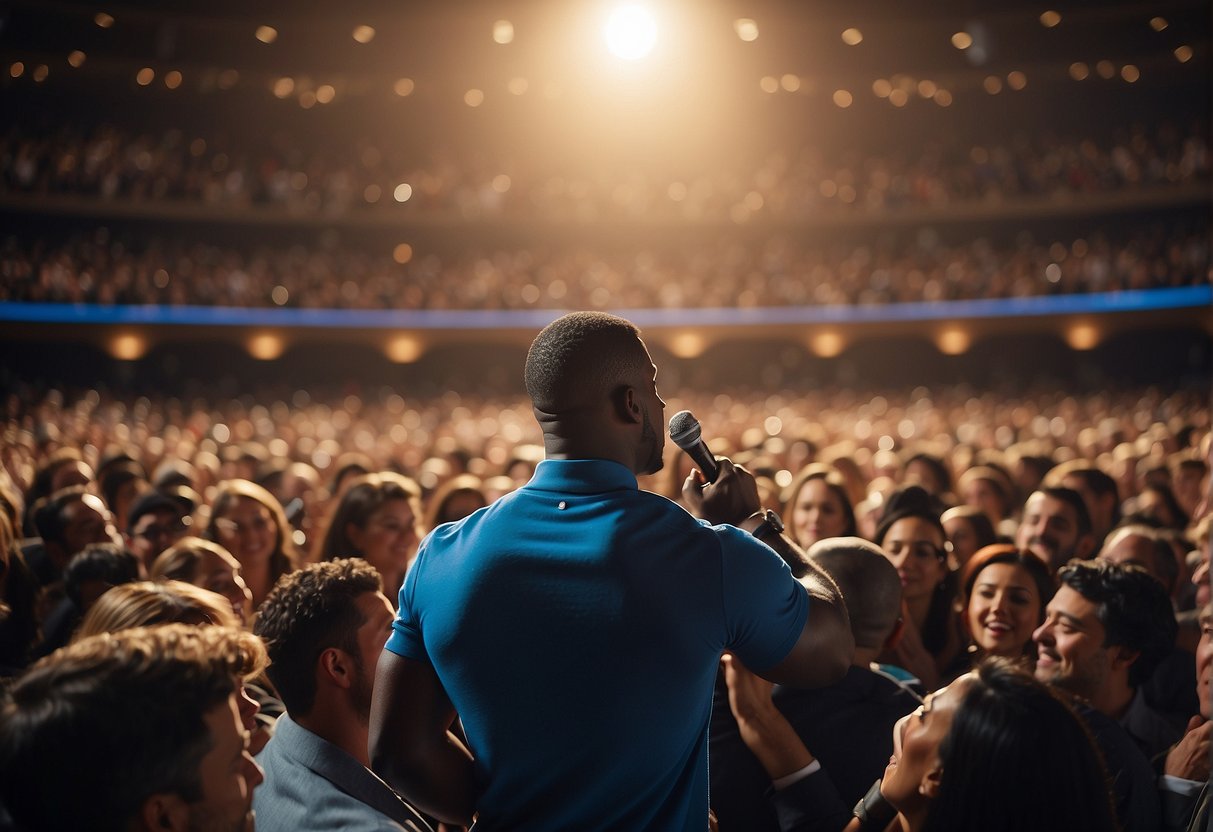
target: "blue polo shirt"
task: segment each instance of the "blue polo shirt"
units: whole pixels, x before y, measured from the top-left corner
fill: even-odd
[[[441,526],[425,539],[400,592],[399,612],[386,648],[402,656],[431,663],[461,718],[481,779],[477,829],[705,830],[708,810],[706,738],[718,657],[726,647],[754,670],[765,670],[787,657],[808,616],[808,596],[773,550],[733,526],[710,527],[667,499],[638,489],[634,475],[625,466],[602,460],[544,460],[528,484],[458,523]]]

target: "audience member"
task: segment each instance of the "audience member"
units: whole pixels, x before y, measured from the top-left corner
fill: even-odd
[[[810,464],[799,472],[784,491],[783,510],[791,525],[791,538],[803,549],[807,550],[818,541],[833,537],[854,536],[857,532],[855,515],[840,475],[830,467],[822,464]]]
[[[395,606],[395,600],[420,539],[421,495],[419,487],[409,478],[390,472],[361,475],[349,480],[325,524],[316,555],[318,562],[350,557],[361,557],[377,569]]]
[[[1039,557],[1055,572],[1072,559],[1088,557],[1094,553],[1095,542],[1086,505],[1079,493],[1067,488],[1046,486],[1032,493],[1025,503],[1023,517],[1015,536],[1015,545],[1022,550],[1027,550]]]
[[[470,474],[461,474],[451,478],[430,496],[424,516],[423,527],[427,534],[441,524],[460,520],[488,504],[480,478]]]
[[[203,532],[203,537],[224,546],[241,564],[243,578],[252,593],[254,609],[259,606],[279,578],[296,568],[300,560],[297,554],[291,528],[278,501],[265,489],[246,479],[229,479],[219,484],[212,502],[210,523]]]
[[[808,558],[832,576],[845,600],[856,648],[848,673],[839,683],[814,690],[772,685],[746,670],[734,657],[726,656],[727,670],[717,684],[710,735],[711,804],[722,829],[780,830],[780,821],[798,805],[827,801],[846,808],[854,804],[882,772],[892,750],[892,729],[897,720],[914,709],[921,700],[917,694],[872,668],[876,655],[898,637],[901,587],[896,570],[878,547],[857,537],[838,537],[820,541],[807,552]],[[767,753],[768,745],[753,735],[773,732],[769,724],[787,722],[803,744],[806,752],[792,757]],[[833,829],[840,829],[849,816],[843,812]],[[776,792],[769,801],[767,795],[774,782]]]
[[[987,515],[978,507],[967,505],[959,505],[948,509],[940,516],[952,548],[951,553],[958,569],[962,569],[975,552],[997,542],[993,525]]]
[[[35,652],[39,656],[46,655],[68,643],[83,617],[99,598],[113,587],[134,582],[141,578],[142,566],[134,555],[119,545],[112,543],[95,543],[87,546],[72,558],[64,573],[65,596],[43,623],[43,637]]]
[[[777,515],[760,511],[753,477],[724,458],[712,484],[693,471],[684,486],[684,499],[707,519],[701,522],[661,496],[637,490],[636,475],[656,473],[663,465],[665,404],[657,393],[653,361],[633,324],[598,312],[565,315],[541,331],[530,348],[524,374],[536,417],[544,430],[546,455],[529,484],[460,522],[441,527],[424,542],[400,594],[401,607],[376,676],[370,734],[372,767],[411,801],[439,821],[495,827],[703,829],[708,798],[707,737],[713,680],[722,648],[773,680],[810,686],[834,683],[845,673],[854,647],[843,605],[830,579],[811,566],[813,603],[776,552],[761,543],[788,550]],[[448,732],[456,713],[475,757]]]
[[[248,626],[252,616],[252,595],[241,574],[241,565],[225,548],[214,542],[195,537],[184,537],[156,558],[149,572],[149,576],[153,581],[174,580],[192,584],[222,596],[230,603],[233,612],[241,626]]]
[[[145,571],[149,570],[156,559],[163,551],[176,543],[191,530],[192,518],[179,501],[161,491],[149,489],[137,497],[131,505],[127,515],[127,522],[123,536],[127,548],[138,557]]]
[[[368,727],[376,663],[390,630],[394,610],[382,592],[382,579],[374,567],[361,559],[339,559],[313,564],[281,578],[261,608],[255,630],[265,641],[271,661],[268,674],[287,709],[278,720],[274,736],[258,758],[267,779],[253,797],[260,831],[296,832],[359,828],[385,830],[429,830],[427,823],[368,768]]]
[[[248,737],[238,718],[235,682],[255,659],[250,655],[248,638],[225,628],[164,627],[134,630],[82,640],[40,661],[7,690],[0,711],[0,798],[20,828],[50,832],[72,832],[85,829],[101,832],[186,832],[198,829],[253,830],[252,796],[263,775],[248,750]],[[63,776],[71,771],[70,788],[65,795]]]

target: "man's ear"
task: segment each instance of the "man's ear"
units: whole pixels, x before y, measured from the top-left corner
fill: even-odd
[[[628,386],[621,386],[612,396],[619,418],[626,423],[640,424],[643,420],[643,412],[634,387]]]
[[[1093,534],[1088,533],[1081,536],[1078,540],[1075,547],[1075,556],[1080,559],[1087,559],[1093,557],[1095,553],[1096,541]]]
[[[929,799],[933,800],[938,797],[943,771],[942,765],[937,764],[933,768],[924,775],[919,787],[919,792]]]
[[[350,656],[344,651],[330,646],[321,653],[318,664],[318,673],[338,688],[349,689],[354,683],[356,669]]]
[[[1126,646],[1118,645],[1113,648],[1112,659],[1112,665],[1114,669],[1129,668],[1140,656],[1140,651],[1132,649]]]
[[[189,806],[179,795],[170,793],[157,793],[146,798],[139,810],[136,820],[139,825],[135,827],[142,832],[184,832],[189,828],[190,814]]]

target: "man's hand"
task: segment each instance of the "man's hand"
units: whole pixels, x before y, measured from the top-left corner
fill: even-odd
[[[714,525],[725,523],[737,525],[761,508],[756,480],[750,472],[742,466],[735,465],[728,459],[720,456],[718,477],[711,483],[705,484],[701,472],[694,468],[685,481],[682,490],[684,502],[692,513]]]
[[[1213,735],[1213,722],[1205,721],[1199,714],[1190,720],[1185,735],[1166,755],[1164,774],[1194,781],[1207,781],[1210,775],[1210,763],[1211,735]]]

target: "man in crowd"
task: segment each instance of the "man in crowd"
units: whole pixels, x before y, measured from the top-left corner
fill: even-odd
[[[832,580],[810,565],[807,592],[765,540],[785,546],[778,517],[761,511],[753,475],[723,459],[711,484],[694,471],[684,486],[684,497],[706,520],[701,522],[665,498],[639,490],[636,477],[663,467],[664,404],[657,392],[655,367],[634,325],[603,313],[574,313],[556,320],[537,336],[528,354],[524,379],[544,435],[545,457],[528,484],[460,522],[442,527],[425,541],[403,587],[393,635],[380,659],[371,718],[371,761],[376,770],[424,811],[445,822],[466,824],[477,814],[477,828],[703,830],[708,802],[707,731],[718,658],[724,648],[769,679],[810,686],[834,683],[846,672],[854,648],[845,609]],[[464,747],[448,733],[457,711],[469,746]]]
[[[1078,492],[1062,487],[1044,487],[1032,493],[1025,503],[1022,520],[1017,531],[1015,541],[1018,548],[1031,551],[1047,563],[1055,572],[1072,559],[1089,557],[1094,551],[1095,543],[1092,533],[1091,521],[1085,503]]]
[[[169,625],[90,637],[63,649],[35,665],[12,686],[0,707],[0,798],[19,828],[47,832],[191,832],[202,829],[220,832],[253,831],[252,791],[261,781],[261,772],[248,751],[248,734],[241,727],[237,698],[237,681],[250,664],[249,635],[225,628]]]
[[[150,569],[157,556],[181,539],[189,531],[185,508],[179,501],[162,492],[153,489],[146,491],[135,499],[128,513],[127,529],[123,536],[128,550],[138,557],[146,573]]]
[[[718,682],[710,739],[711,803],[723,829],[774,830],[798,818],[793,813],[801,806],[836,806],[839,829],[850,816],[850,810],[885,769],[892,750],[892,730],[896,721],[919,706],[917,697],[892,679],[870,668],[877,655],[900,636],[901,583],[896,569],[878,546],[860,538],[846,537],[821,540],[808,550],[809,560],[829,573],[843,593],[856,646],[851,668],[838,684],[813,690],[777,686],[773,689],[733,662],[727,687]],[[790,757],[778,742],[769,742],[771,721],[787,721],[809,752]],[[772,798],[767,798],[773,783],[777,784]]]
[[[394,617],[377,570],[362,559],[344,559],[314,564],[281,578],[259,610],[256,631],[265,641],[272,662],[267,672],[286,706],[286,714],[278,719],[274,736],[258,758],[265,771],[265,782],[254,796],[259,832],[305,832],[309,830],[429,830],[427,823],[368,768],[368,722],[376,663]]]
[[[1213,821],[1210,817],[1209,791],[1211,741],[1213,734],[1213,703],[1210,698],[1213,675],[1213,608],[1206,606],[1200,613],[1201,634],[1195,662],[1197,680],[1196,689],[1199,701],[1199,714],[1190,720],[1183,738],[1169,750],[1165,759],[1164,774],[1161,783],[1164,814],[1164,828],[1170,832],[1204,832]]]

